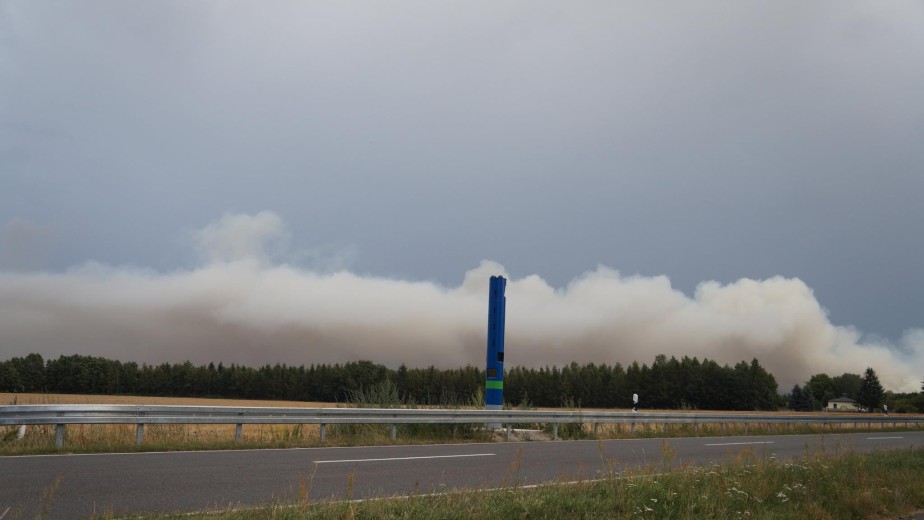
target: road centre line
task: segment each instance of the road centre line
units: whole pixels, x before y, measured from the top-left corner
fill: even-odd
[[[885,440],[898,439],[902,439],[905,437],[901,436],[891,436],[889,437],[868,437],[865,439],[870,440]]]
[[[754,441],[752,442],[741,442],[721,443],[703,444],[706,446],[721,446],[742,445],[749,445],[772,444],[775,442],[773,441]]]
[[[483,453],[479,454],[469,454],[449,455],[427,456],[402,457],[386,458],[358,459],[326,460],[318,460],[314,461],[315,464],[336,463],[374,462],[377,461],[399,461],[408,460],[431,459],[456,458],[494,456],[497,454],[491,453]]]

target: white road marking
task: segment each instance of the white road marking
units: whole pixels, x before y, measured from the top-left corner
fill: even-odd
[[[721,446],[742,445],[750,445],[769,444],[773,444],[773,441],[755,441],[753,442],[741,442],[723,443],[705,444],[705,446]]]
[[[385,461],[397,461],[408,460],[431,459],[452,458],[475,457],[494,456],[497,454],[491,453],[482,453],[480,454],[470,454],[450,455],[428,456],[401,457],[389,458],[356,459],[328,460],[319,460],[313,461],[317,464],[332,463],[347,463],[362,462]]]
[[[892,436],[890,437],[869,437],[865,439],[870,440],[878,440],[897,439],[902,439],[905,437],[899,436]]]

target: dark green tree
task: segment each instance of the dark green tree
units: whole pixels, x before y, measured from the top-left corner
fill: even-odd
[[[0,362],[0,391],[5,392],[20,392],[24,391],[24,387],[21,376],[14,365],[11,361],[7,361],[3,362]]]
[[[803,390],[799,385],[795,385],[791,391],[788,406],[788,408],[794,411],[809,411],[812,409],[808,399]]]
[[[858,374],[845,373],[832,379],[834,397],[841,397],[845,396],[857,400],[859,395],[859,391],[862,384],[862,377]]]
[[[813,408],[818,409],[824,407],[829,400],[841,396],[835,395],[834,386],[834,380],[826,374],[820,373],[811,376],[808,382],[806,382],[806,386],[811,387],[816,402]]]
[[[875,372],[872,368],[867,368],[864,375],[857,400],[860,405],[866,407],[871,412],[880,407],[883,402],[885,395],[884,390]]]
[[[804,401],[801,410],[804,411],[816,411],[816,400],[814,396],[814,392],[810,386],[805,386],[803,389],[803,397]]]
[[[41,392],[45,390],[45,363],[41,355],[32,353],[23,358],[13,358],[9,361],[16,369],[21,379],[24,392]]]

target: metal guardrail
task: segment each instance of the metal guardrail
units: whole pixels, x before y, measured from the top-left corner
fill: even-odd
[[[387,424],[391,426],[391,438],[395,438],[397,424],[501,424],[506,426],[508,440],[513,424],[553,424],[553,438],[558,438],[558,424],[592,424],[596,434],[598,424],[629,424],[634,431],[635,424],[692,424],[695,428],[704,424],[739,424],[747,425],[754,424],[810,424],[835,425],[848,423],[887,424],[924,425],[924,416],[885,416],[865,414],[797,414],[789,415],[749,413],[650,413],[582,411],[421,409],[320,408],[237,407],[144,405],[0,405],[0,426],[56,425],[56,446],[62,449],[66,424],[136,424],[136,443],[143,443],[144,424],[236,424],[236,440],[241,440],[243,424],[320,424],[320,441],[325,441],[327,424]]]

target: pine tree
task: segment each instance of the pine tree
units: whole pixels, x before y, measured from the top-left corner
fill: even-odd
[[[872,368],[867,368],[862,382],[857,401],[871,412],[875,409],[879,408],[883,401],[884,397],[884,390],[875,372]]]
[[[804,404],[802,410],[805,411],[815,411],[816,407],[816,400],[811,386],[806,385],[803,389],[803,394]]]
[[[788,408],[794,411],[803,411],[805,406],[805,399],[802,388],[797,384],[793,388],[790,394],[790,398],[788,404]]]

